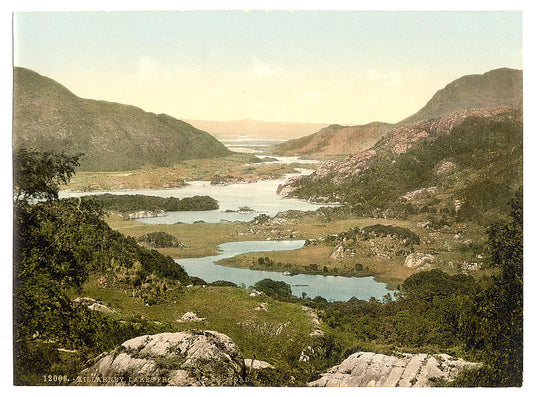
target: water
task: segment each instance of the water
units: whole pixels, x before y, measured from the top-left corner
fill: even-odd
[[[244,284],[248,287],[253,286],[257,281],[267,278],[278,281],[283,281],[291,285],[293,295],[300,297],[304,291],[310,299],[319,296],[331,301],[346,301],[353,297],[360,299],[367,300],[371,297],[381,298],[389,292],[384,283],[377,282],[371,277],[349,277],[299,274],[292,276],[286,276],[278,272],[236,268],[217,265],[213,262],[226,258],[229,258],[244,253],[270,251],[292,250],[301,248],[304,244],[304,240],[291,240],[289,241],[248,241],[223,243],[217,247],[221,251],[218,255],[199,258],[191,258],[174,260],[186,270],[189,275],[199,277],[208,282],[213,282],[219,280],[231,281],[239,285]]]
[[[194,181],[183,187],[172,189],[150,189],[84,192],[60,192],[60,197],[75,197],[84,195],[109,193],[118,195],[131,194],[137,194],[164,197],[175,197],[179,198],[190,197],[197,195],[207,195],[218,201],[220,209],[208,211],[183,211],[169,212],[166,217],[143,218],[138,221],[149,224],[157,224],[192,223],[200,221],[208,223],[218,223],[224,220],[229,221],[238,221],[247,222],[253,220],[256,216],[263,214],[274,217],[278,212],[289,210],[314,211],[324,205],[315,204],[292,198],[283,198],[276,193],[278,185],[289,177],[311,172],[310,170],[298,169],[301,174],[287,174],[285,179],[264,180],[253,183],[242,184],[220,185],[211,185],[209,181]],[[240,207],[249,207],[254,211],[247,213],[225,211],[238,211]]]
[[[300,249],[305,242],[298,240],[290,241],[260,241],[230,242],[222,244],[218,247],[221,253],[215,256],[181,259],[175,261],[183,266],[189,275],[199,277],[208,282],[220,280],[230,281],[240,285],[253,286],[257,281],[267,278],[279,281],[284,281],[290,284],[294,295],[299,296],[304,292],[311,298],[321,296],[332,301],[345,301],[354,296],[366,300],[372,297],[380,298],[388,293],[385,284],[377,282],[371,277],[348,277],[300,274],[292,276],[285,276],[278,272],[243,269],[215,265],[214,262],[224,258],[228,258],[242,253]],[[60,192],[60,197],[75,197],[90,194],[137,194],[180,198],[201,195],[211,196],[219,202],[219,209],[211,211],[187,211],[169,212],[169,216],[139,219],[139,221],[149,224],[193,223],[199,221],[217,223],[223,220],[232,221],[249,221],[260,214],[274,216],[279,212],[289,210],[315,210],[321,206],[300,200],[280,197],[276,192],[278,185],[293,175],[288,174],[284,179],[259,181],[255,183],[226,185],[228,186],[211,185],[209,181],[194,181],[183,187],[174,189],[155,189],[88,192]],[[312,160],[301,161],[293,157],[276,157],[281,162],[315,162]],[[244,206],[252,208],[254,213],[225,212],[229,209],[235,211]],[[303,173],[311,173],[309,169],[298,169]]]

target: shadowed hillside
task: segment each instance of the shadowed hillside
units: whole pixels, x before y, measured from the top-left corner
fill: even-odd
[[[182,160],[225,156],[231,153],[226,147],[205,131],[198,130],[189,124],[164,114],[148,113],[137,107],[115,103],[79,98],[63,86],[53,80],[27,69],[15,67],[14,74],[14,147],[30,147],[41,150],[56,151],[63,150],[67,153],[84,153],[80,169],[89,170],[121,170],[138,168],[145,165],[168,166]]]
[[[444,88],[438,91],[424,107],[416,113],[400,122],[400,126],[431,118],[439,117],[445,114],[460,110],[506,106],[516,107],[522,105],[522,90],[523,86],[522,79],[523,71],[507,68],[499,68],[480,75],[470,75],[464,76],[450,83]]]

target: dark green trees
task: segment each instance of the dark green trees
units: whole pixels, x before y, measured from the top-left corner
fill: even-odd
[[[14,199],[16,204],[33,199],[40,199],[49,200],[58,198],[59,185],[68,183],[73,175],[75,169],[79,164],[81,154],[71,156],[49,152],[41,152],[22,148],[14,151]]]
[[[521,386],[523,369],[523,216],[522,193],[521,189],[511,203],[511,219],[507,222],[494,225],[489,230],[488,241],[492,259],[492,266],[497,269],[497,274],[485,282],[479,292],[472,296],[472,304],[467,307],[463,317],[461,332],[468,350],[485,364],[482,369],[466,377],[459,385],[468,385],[473,383],[477,386]]]
[[[189,282],[187,273],[169,257],[139,246],[133,238],[128,238],[113,230],[105,223],[100,205],[93,200],[66,199],[57,201],[58,185],[68,181],[73,174],[77,158],[56,154],[36,152],[22,149],[15,154],[14,209],[13,303],[14,359],[15,385],[39,385],[45,374],[73,374],[78,368],[66,366],[58,349],[76,350],[77,365],[83,364],[82,360],[133,337],[146,332],[146,325],[116,321],[99,313],[92,312],[69,299],[91,275],[109,279],[118,278],[117,273],[135,276],[137,283],[147,283],[150,287],[141,298],[153,301],[167,288],[179,286],[180,282]],[[137,288],[132,280],[128,277],[123,283],[125,288]]]

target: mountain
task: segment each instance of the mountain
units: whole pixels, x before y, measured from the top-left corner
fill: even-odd
[[[139,108],[133,106],[103,101],[79,98],[62,85],[53,80],[28,69],[17,67],[14,70],[14,104],[13,139],[14,147],[31,147],[36,149],[54,151],[63,150],[67,153],[84,153],[82,160],[81,169],[98,171],[135,169],[145,165],[158,166],[167,166],[182,160],[225,156],[231,153],[225,146],[208,133],[165,114],[148,113]]]
[[[489,213],[502,213],[509,200],[523,183],[522,84],[518,80],[523,72],[506,69],[499,69],[480,76],[467,76],[453,82],[436,94],[421,111],[395,126],[370,149],[351,155],[346,160],[325,162],[311,175],[294,178],[279,187],[278,192],[283,195],[302,198],[320,202],[343,202],[363,215],[395,217],[427,211],[435,213],[452,214],[481,221],[490,219]],[[488,95],[484,101],[475,101],[477,90]],[[490,79],[494,79],[494,88],[490,88]],[[416,120],[424,115],[428,115],[426,119]],[[466,108],[456,109],[461,104]]]
[[[489,108],[504,106],[516,107],[522,105],[522,71],[506,68],[501,68],[479,75],[470,75],[459,78],[437,92],[424,107],[414,114],[394,125],[376,122],[360,126],[344,127],[332,125],[308,136],[282,143],[274,148],[274,153],[287,155],[316,154],[354,154],[372,147],[382,137],[394,127],[410,125],[416,122],[440,117],[450,113],[463,110]]]
[[[296,138],[309,134],[327,126],[327,124],[319,123],[287,122],[272,122],[247,119],[242,120],[226,121],[184,120],[197,128],[209,131],[216,137],[221,140],[234,140],[240,138],[244,135],[248,138],[278,140],[278,141]]]
[[[405,119],[398,124],[402,125],[411,124],[418,121],[438,117],[455,111],[479,108],[486,108],[504,106],[518,107],[522,105],[522,93],[523,85],[522,80],[523,72],[520,70],[505,68],[500,68],[482,74],[470,75],[464,76],[450,83],[436,93],[425,106],[416,113]]]
[[[294,155],[315,154],[333,155],[346,154],[353,154],[371,148],[386,132],[390,131],[393,125],[379,122],[374,122],[365,125],[357,126],[351,126],[331,125],[311,135],[285,142],[277,145],[273,151],[274,154]]]

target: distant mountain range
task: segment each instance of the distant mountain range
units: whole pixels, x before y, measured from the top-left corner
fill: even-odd
[[[329,125],[324,123],[283,122],[272,122],[248,119],[241,119],[243,120],[227,121],[184,120],[197,128],[208,131],[221,140],[235,140],[240,138],[257,139],[266,139],[280,141],[296,138],[310,134]]]
[[[489,108],[503,106],[517,107],[522,105],[522,71],[506,68],[501,68],[479,75],[470,75],[459,78],[437,92],[420,111],[396,124],[379,123],[375,122],[366,125],[345,127],[333,125],[319,131],[311,135],[285,142],[277,146],[274,150],[275,154],[293,155],[310,154],[353,154],[370,148],[394,128],[405,125],[409,125],[419,121],[435,118],[457,111],[480,108]]]
[[[14,68],[14,102],[13,141],[14,147],[29,147],[42,150],[63,151],[70,154],[83,152],[81,170],[122,170],[138,168],[145,165],[158,166],[167,166],[186,159],[226,156],[231,153],[225,146],[207,132],[200,130],[185,122],[164,114],[148,113],[137,107],[109,102],[79,98],[62,85],[53,80],[28,69],[18,67]]]

